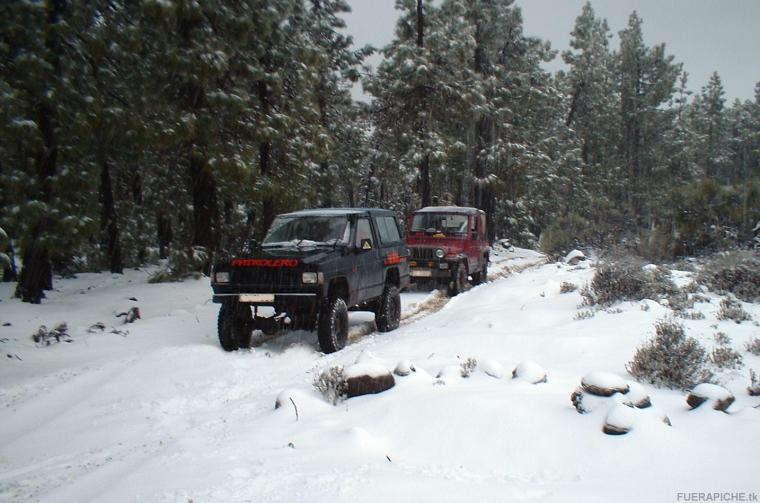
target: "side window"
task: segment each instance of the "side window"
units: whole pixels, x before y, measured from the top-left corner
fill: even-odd
[[[389,216],[383,216],[379,217],[376,217],[376,221],[380,237],[381,244],[387,244],[401,241],[401,236],[399,231],[398,224],[395,217]]]
[[[372,243],[372,234],[369,219],[365,217],[358,219],[357,226],[355,246],[362,249],[362,242],[368,239],[370,242],[370,247],[374,247],[374,243]]]
[[[480,225],[479,234],[481,239],[485,240],[486,238],[486,219],[485,215],[481,214],[479,217],[480,221]]]

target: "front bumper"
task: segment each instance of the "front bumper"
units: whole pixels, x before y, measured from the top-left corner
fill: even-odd
[[[451,278],[453,265],[447,261],[429,260],[418,260],[410,262],[410,276],[412,283],[419,280],[438,279],[447,279]]]
[[[318,303],[318,294],[314,293],[260,293],[224,293],[214,294],[212,299],[214,303],[236,302],[258,306],[273,306],[279,311],[283,311],[287,309],[291,309],[295,306],[308,307],[312,307]]]

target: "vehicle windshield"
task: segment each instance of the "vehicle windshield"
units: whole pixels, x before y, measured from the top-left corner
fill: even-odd
[[[350,231],[349,221],[345,215],[308,215],[304,216],[282,216],[275,218],[261,246],[294,246],[301,247],[308,246],[348,244]]]
[[[445,213],[433,213],[426,212],[414,214],[411,232],[424,232],[432,234],[441,233],[448,235],[462,235],[467,233],[468,215]]]

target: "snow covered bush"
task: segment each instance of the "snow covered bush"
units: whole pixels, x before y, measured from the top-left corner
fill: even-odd
[[[173,250],[169,258],[157,272],[153,274],[149,280],[150,283],[158,283],[180,281],[189,276],[198,276],[202,275],[208,265],[209,257],[208,253],[204,247],[196,246],[189,249]]]
[[[747,389],[748,393],[752,396],[760,396],[760,379],[757,374],[753,369],[750,369],[750,385]]]
[[[686,336],[683,325],[671,320],[661,320],[655,326],[656,336],[643,346],[637,349],[632,361],[626,365],[627,371],[638,380],[648,382],[654,385],[684,390],[693,388],[697,384],[708,381],[713,377],[707,366],[709,362],[707,351],[695,339]]]
[[[584,304],[591,305],[608,306],[621,301],[636,301],[646,299],[654,299],[677,294],[679,290],[671,280],[669,271],[658,267],[644,268],[641,262],[631,257],[608,259],[600,263],[590,285],[582,289],[581,294],[584,298]]]
[[[760,338],[754,338],[752,339],[746,343],[746,350],[751,353],[757,356],[760,356]]]
[[[460,364],[461,370],[461,376],[464,378],[469,378],[474,372],[477,366],[477,360],[474,358],[468,358]]]
[[[560,286],[560,293],[562,294],[569,293],[573,292],[577,290],[577,286],[575,284],[568,282],[562,282]]]
[[[719,332],[714,335],[716,346],[712,351],[710,355],[710,359],[715,366],[720,369],[737,369],[743,367],[743,359],[740,353],[733,349],[731,338],[723,332]]]
[[[570,214],[570,215],[559,217],[542,231],[540,237],[539,242],[540,250],[548,255],[558,257],[564,255],[574,248],[580,248],[590,243],[590,230],[594,228],[587,220],[576,214]]]
[[[719,254],[705,264],[698,276],[699,281],[707,285],[710,289],[719,293],[731,292],[738,298],[746,302],[753,302],[760,299],[760,253],[756,251],[736,251]]]
[[[746,312],[738,301],[730,298],[726,298],[721,301],[719,310],[716,317],[720,320],[732,320],[738,324],[742,322],[751,320],[751,316]]]
[[[348,394],[348,386],[346,378],[344,374],[344,368],[341,366],[334,366],[325,370],[315,376],[313,385],[328,401],[334,405],[346,398]]]

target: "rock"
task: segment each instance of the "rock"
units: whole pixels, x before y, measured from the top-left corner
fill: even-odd
[[[590,394],[584,392],[583,388],[579,387],[571,395],[571,401],[577,412],[581,414],[585,414],[604,407],[609,407],[610,401],[609,397],[602,397]]]
[[[513,371],[512,374],[513,379],[518,378],[534,384],[544,383],[547,382],[547,373],[541,366],[531,361],[520,362]]]
[[[564,259],[565,263],[572,265],[576,265],[580,262],[586,260],[586,256],[579,250],[575,249],[568,253]]]
[[[286,405],[292,405],[290,400],[294,401],[294,397],[295,393],[294,390],[286,389],[281,392],[276,398],[275,405],[275,410]]]
[[[398,376],[404,377],[409,375],[414,372],[416,372],[416,368],[412,362],[408,360],[401,360],[397,365],[393,373]]]
[[[344,370],[344,375],[347,385],[347,397],[350,398],[370,394],[375,394],[383,392],[395,386],[395,380],[389,370],[379,365],[366,363],[368,364],[357,364]]]
[[[613,406],[607,414],[603,428],[603,432],[609,435],[622,435],[631,431],[634,427],[635,419],[634,409],[626,405],[618,403]]]
[[[480,368],[489,376],[497,379],[501,379],[504,375],[504,367],[500,363],[493,360],[485,360],[480,363]]]
[[[635,382],[629,382],[629,391],[626,396],[625,404],[641,409],[648,408],[652,406],[651,400],[642,386]]]
[[[609,397],[617,393],[625,394],[629,392],[629,386],[623,378],[615,374],[604,372],[591,372],[583,377],[581,384],[584,391],[593,395],[605,397]]]
[[[696,386],[687,397],[687,403],[693,410],[707,401],[713,402],[712,408],[716,410],[726,412],[729,406],[735,401],[735,397],[726,389],[717,385],[709,383],[703,383]]]

